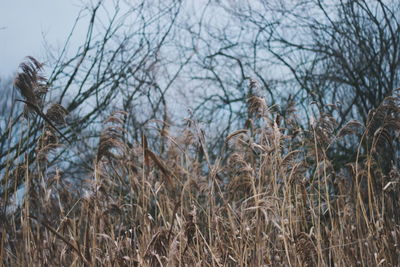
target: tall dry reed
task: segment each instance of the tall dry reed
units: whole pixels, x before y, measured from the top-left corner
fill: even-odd
[[[61,166],[51,175],[35,164],[24,161],[2,178],[12,181],[21,175],[25,181],[25,194],[22,204],[2,215],[0,253],[3,265],[9,266],[398,266],[400,262],[399,193],[400,175],[393,162],[396,149],[393,145],[399,130],[399,96],[396,92],[372,112],[366,125],[353,120],[340,129],[331,115],[322,112],[306,129],[299,126],[294,105],[282,117],[271,109],[261,97],[250,94],[248,101],[248,124],[226,137],[224,156],[210,157],[207,147],[207,136],[196,121],[190,121],[184,129],[174,135],[162,132],[164,148],[156,150],[144,134],[140,140],[130,140],[125,121],[126,112],[115,112],[104,123],[104,128],[100,136],[96,159],[93,159],[93,170],[80,192],[72,191],[73,187],[63,175]],[[26,90],[40,65],[34,60],[15,83],[29,103],[40,106],[31,91]],[[46,147],[58,145],[57,138],[51,130],[45,129],[37,144],[37,161],[45,161]],[[351,136],[360,140],[355,157],[341,158],[334,152]],[[52,107],[46,116],[55,123],[64,121],[50,112],[65,112],[61,107]]]

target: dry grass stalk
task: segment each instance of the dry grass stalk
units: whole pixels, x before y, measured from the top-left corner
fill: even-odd
[[[102,132],[100,138],[97,154],[97,162],[101,161],[104,156],[110,160],[119,158],[119,155],[115,153],[123,154],[126,149],[123,139],[124,132],[123,125],[123,120],[119,117],[120,115],[124,116],[124,113],[116,112],[110,116],[103,124],[110,124]]]
[[[44,64],[38,62],[35,58],[31,57],[27,57],[27,61],[20,64],[21,72],[18,73],[14,80],[14,86],[18,88],[21,94],[26,100],[17,100],[25,103],[25,110],[29,110],[34,112],[42,118],[57,132],[67,141],[70,143],[69,139],[55,126],[50,118],[42,112],[43,106],[43,99],[47,91],[46,79],[41,73]],[[59,104],[57,107],[53,105],[50,109],[50,115],[54,115],[54,110],[59,115],[52,118],[59,119],[60,117],[60,113],[61,107]]]
[[[260,118],[253,114],[251,129],[235,131],[227,137],[224,146],[229,146],[227,158],[206,155],[206,137],[194,121],[176,137],[170,132],[162,152],[157,150],[160,140],[143,137],[141,141],[130,139],[125,122],[125,113],[114,113],[105,121],[97,151],[96,172],[86,176],[87,180],[81,187],[63,176],[60,171],[68,171],[68,165],[61,162],[56,172],[37,170],[37,164],[29,165],[28,157],[22,158],[22,163],[16,166],[9,166],[9,184],[2,181],[3,193],[20,180],[26,185],[29,194],[16,209],[7,208],[6,223],[0,225],[2,231],[0,252],[5,265],[72,266],[90,265],[109,266],[293,266],[356,266],[399,265],[400,216],[398,199],[400,174],[394,164],[385,165],[389,150],[381,152],[380,144],[395,145],[395,134],[398,129],[397,115],[398,97],[391,97],[372,113],[366,126],[352,120],[339,131],[331,116],[322,113],[309,128],[302,129],[302,134],[295,134],[299,126],[282,115],[279,124],[277,112],[270,111]],[[362,137],[357,158],[347,158],[345,163],[332,152],[339,137],[359,132]],[[36,147],[45,152],[57,143],[57,137],[46,127]],[[63,122],[65,113],[61,107],[53,106],[46,115],[55,123]],[[258,99],[252,99],[251,112],[262,114],[265,105]]]
[[[52,104],[50,108],[47,110],[46,114],[47,118],[48,118],[57,125],[65,125],[66,123],[65,118],[67,114],[68,116],[68,112],[62,105],[58,104]]]
[[[17,75],[14,81],[14,86],[18,88],[22,96],[29,102],[36,106],[40,107],[40,100],[42,100],[38,97],[42,93],[46,93],[46,90],[43,90],[43,84],[41,83],[47,80],[41,74],[42,69],[44,64],[38,62],[35,58],[31,57],[27,57],[27,61],[20,64],[21,72],[17,74]]]

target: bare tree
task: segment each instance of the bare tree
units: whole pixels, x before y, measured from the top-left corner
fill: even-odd
[[[345,1],[333,2],[316,0],[292,3],[283,1],[276,4],[264,4],[261,0],[258,4],[248,5],[244,11],[238,6],[231,12],[243,20],[247,19],[255,25],[262,25],[265,18],[257,14],[263,13],[268,14],[275,13],[278,17],[279,26],[264,29],[271,34],[268,42],[258,43],[259,49],[266,49],[282,66],[297,85],[293,93],[297,96],[297,100],[302,101],[309,97],[313,101],[332,112],[334,107],[327,104],[338,104],[339,108],[337,116],[341,121],[340,126],[350,118],[358,118],[365,122],[370,109],[378,106],[386,96],[399,86],[400,62],[399,52],[400,38],[399,10],[400,6],[397,1]],[[255,11],[255,7],[264,9]]]
[[[265,1],[233,2],[223,1],[205,6],[205,23],[197,25],[203,29],[197,33],[190,27],[186,27],[198,40],[195,59],[191,61],[189,75],[192,86],[203,90],[194,97],[196,106],[194,110],[197,117],[211,126],[213,135],[221,137],[233,129],[242,128],[247,117],[245,103],[248,96],[248,87],[250,78],[258,80],[260,93],[266,97],[269,106],[280,104],[280,115],[285,116],[286,110],[297,107],[300,126],[311,122],[311,117],[317,117],[321,112],[330,114],[338,120],[337,130],[352,118],[367,123],[369,110],[375,108],[400,85],[400,50],[399,3],[395,1],[312,1]]]
[[[175,124],[187,115],[186,108],[190,108],[189,116],[204,123],[204,133],[213,139],[209,148],[214,152],[221,150],[223,137],[233,130],[245,127],[249,118],[247,101],[251,96],[259,94],[266,97],[268,108],[276,110],[283,117],[288,110],[299,109],[297,125],[307,124],[313,112],[329,113],[339,120],[338,129],[350,118],[358,118],[364,122],[368,122],[368,111],[375,107],[399,85],[399,4],[395,1],[350,1],[330,2],[314,1],[256,1],[246,2],[216,1],[198,2],[162,1],[130,3],[117,0],[111,9],[102,2],[85,8],[76,21],[76,25],[87,24],[86,39],[75,52],[70,49],[74,29],[61,52],[49,55],[48,66],[51,71],[48,81],[49,92],[45,102],[55,102],[64,106],[69,113],[68,125],[60,130],[77,145],[74,149],[68,146],[59,148],[59,154],[72,164],[66,169],[75,174],[78,167],[82,172],[90,170],[90,162],[95,156],[92,148],[98,140],[101,122],[108,116],[111,110],[119,109],[127,111],[125,139],[140,139],[141,131],[152,128],[160,132],[169,124]],[[0,159],[0,170],[26,152],[33,158],[35,143],[43,125],[37,117],[29,123],[30,127],[22,127],[20,110],[3,127],[0,138],[3,155],[9,155]],[[253,80],[258,81],[257,89],[249,84]]]
[[[59,129],[73,143],[60,145],[49,159],[48,171],[56,171],[50,168],[56,162],[63,161],[64,174],[71,178],[84,178],[83,174],[92,170],[91,164],[96,155],[93,147],[97,144],[102,122],[114,109],[127,111],[125,135],[126,140],[139,139],[143,126],[153,120],[166,120],[168,116],[166,101],[166,95],[187,60],[180,62],[163,60],[170,50],[169,46],[174,37],[174,26],[180,13],[181,5],[179,1],[166,1],[155,4],[144,1],[133,4],[118,1],[110,8],[100,0],[97,4],[85,7],[79,15],[63,49],[59,53],[49,54],[47,69],[52,70],[46,82],[47,93],[43,112],[55,103],[61,104],[69,114],[66,125]],[[22,108],[6,115],[0,135],[1,154],[0,165],[0,172],[9,172],[17,166],[20,158],[28,157],[32,163],[37,154],[37,143],[45,123],[38,117],[32,117],[27,124],[22,115]],[[75,52],[70,49],[77,25],[87,25],[86,37],[83,43]],[[5,185],[6,181],[2,181],[2,192],[17,187],[24,181],[20,179],[13,184]],[[11,102],[16,100],[9,98]]]

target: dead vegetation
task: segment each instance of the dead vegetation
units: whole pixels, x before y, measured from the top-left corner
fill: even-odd
[[[98,145],[97,156],[93,159],[93,173],[87,177],[82,188],[78,188],[63,175],[62,163],[51,173],[47,168],[47,155],[60,146],[69,146],[56,136],[61,133],[52,125],[44,128],[37,141],[35,162],[29,162],[25,156],[16,167],[11,161],[1,181],[0,259],[5,266],[399,266],[400,215],[399,198],[400,175],[394,164],[398,150],[395,146],[399,131],[399,96],[397,91],[372,112],[366,125],[352,120],[339,130],[333,117],[322,112],[307,129],[298,127],[295,108],[289,109],[283,119],[268,106],[262,97],[249,94],[248,102],[248,120],[245,128],[231,133],[225,140],[225,154],[211,157],[207,148],[207,136],[196,121],[188,120],[187,127],[174,133],[162,132],[162,149],[150,144],[144,133],[139,140],[130,140],[124,121],[125,111],[114,112],[105,122]],[[35,72],[42,66],[31,58],[22,68],[24,75],[18,75],[15,84],[29,103],[42,110],[36,88],[43,79]],[[344,142],[349,135],[360,139],[356,157],[339,162],[334,152],[337,143]],[[59,105],[52,105],[46,112],[48,120],[55,125],[65,124],[66,109]],[[21,203],[12,208],[13,193],[23,179],[23,195]]]

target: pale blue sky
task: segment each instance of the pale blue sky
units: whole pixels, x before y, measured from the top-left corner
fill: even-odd
[[[42,59],[45,52],[45,40],[50,44],[53,49],[59,49],[64,43],[82,6],[82,1],[74,0],[0,0],[0,77],[11,75],[16,69],[25,56],[30,55]]]

